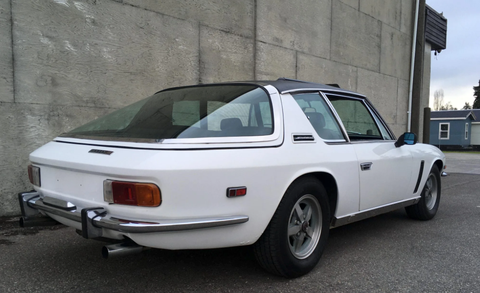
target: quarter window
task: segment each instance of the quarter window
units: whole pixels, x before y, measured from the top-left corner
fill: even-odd
[[[339,140],[346,141],[341,131],[338,123],[334,117],[333,114],[324,99],[317,93],[305,93],[303,94],[298,94],[292,95],[297,103],[302,109],[304,113],[315,130],[320,137],[326,140]]]
[[[439,139],[444,140],[448,140],[449,138],[450,123],[440,123],[439,126]]]

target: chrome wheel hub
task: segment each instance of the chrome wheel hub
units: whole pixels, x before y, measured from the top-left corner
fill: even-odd
[[[299,259],[304,259],[311,255],[317,246],[321,234],[322,226],[322,214],[320,205],[317,199],[312,195],[308,194],[303,196],[297,201],[292,210],[289,218],[288,241],[290,250],[295,257]]]

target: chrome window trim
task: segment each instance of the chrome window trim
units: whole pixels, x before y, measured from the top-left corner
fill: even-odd
[[[244,83],[249,85],[256,86],[264,91],[270,101],[273,125],[273,131],[271,134],[255,136],[234,136],[212,137],[184,138],[168,138],[164,139],[142,138],[114,137],[106,137],[64,133],[55,138],[55,140],[68,142],[73,140],[85,140],[100,141],[125,143],[142,144],[140,143],[172,146],[181,145],[204,145],[219,144],[217,145],[232,144],[271,143],[279,140],[283,143],[283,110],[280,95],[277,89],[271,85],[266,85],[264,86],[253,83]],[[172,88],[167,90],[178,89],[176,88]]]
[[[295,99],[292,94],[312,93],[316,93],[322,98],[333,115],[341,131],[344,138],[343,140],[341,139],[325,139],[321,137],[315,132],[320,139],[327,143],[340,143],[344,142],[346,143],[350,142],[349,138],[338,114],[331,103],[330,102],[325,96],[323,92],[318,90],[318,89],[313,90],[303,89],[298,89],[300,90],[290,91],[288,93],[292,99]]]
[[[296,88],[298,89],[294,89],[286,90],[279,93],[282,94],[302,92],[329,92],[347,94],[353,94],[366,98],[366,97],[360,94],[343,90],[344,89],[338,89],[313,88]]]
[[[364,102],[373,114],[375,114],[374,116],[375,120],[379,120],[376,122],[382,124],[390,136],[392,140],[396,140],[396,136],[394,134],[388,126],[388,125],[380,114],[373,106],[367,98],[365,98]]]
[[[350,142],[350,139],[347,132],[345,127],[344,126],[343,122],[339,116],[335,108],[331,103],[324,93],[321,91],[320,90],[320,94],[330,108],[341,130],[344,137],[345,142]]]
[[[327,95],[337,96],[338,97],[351,100],[356,100],[362,102],[365,107],[370,114],[374,122],[377,127],[379,132],[382,136],[382,139],[360,140],[360,142],[364,142],[373,141],[377,142],[382,141],[395,141],[396,137],[390,129],[384,120],[378,112],[372,105],[365,96],[360,95],[358,96],[350,96],[333,93],[325,92],[327,93],[323,93],[328,101],[329,102]],[[384,138],[381,129],[380,131],[379,123],[382,124],[390,136],[390,140]],[[348,138],[350,142],[351,141],[345,128],[344,128]],[[333,104],[332,106],[333,110],[334,108]],[[343,127],[343,120],[342,125]],[[335,112],[336,114],[336,109]]]

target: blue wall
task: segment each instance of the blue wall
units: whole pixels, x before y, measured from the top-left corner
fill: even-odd
[[[472,120],[470,116],[465,120],[432,120],[430,123],[430,144],[434,145],[439,147],[443,145],[454,146],[459,146],[466,147],[470,145],[471,137],[471,124]],[[449,139],[439,139],[439,123],[449,123],[450,125]],[[469,138],[465,139],[465,123],[468,123],[468,137]]]

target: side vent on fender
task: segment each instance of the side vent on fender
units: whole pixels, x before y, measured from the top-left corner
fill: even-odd
[[[417,192],[422,178],[424,166],[425,161],[423,160],[422,159],[420,166],[420,168],[417,181],[415,188],[413,193],[415,194]]]

